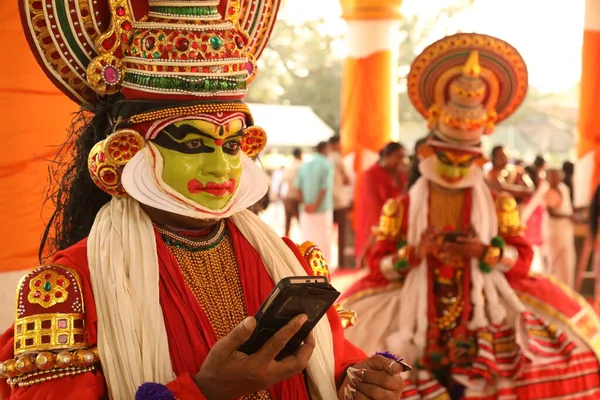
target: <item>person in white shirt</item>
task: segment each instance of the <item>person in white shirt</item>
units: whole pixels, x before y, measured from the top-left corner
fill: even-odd
[[[573,208],[570,197],[570,193],[567,185],[562,182],[563,174],[561,170],[557,169],[548,169],[546,178],[548,187],[543,198],[547,213],[546,225],[544,241],[547,259],[547,269],[549,273],[557,277],[570,287],[574,287],[576,257],[574,237]]]
[[[291,222],[293,218],[298,219],[300,202],[298,190],[295,186],[295,182],[298,171],[302,163],[302,150],[296,147],[293,151],[294,160],[292,164],[285,169],[281,182],[278,194],[284,205],[285,213],[285,237],[290,235]]]
[[[349,175],[346,170],[342,159],[341,150],[340,137],[336,135],[329,140],[330,148],[329,158],[332,162],[335,168],[334,175],[334,189],[333,193],[334,207],[334,223],[338,228],[338,266],[344,266],[344,252],[346,245],[346,240],[348,221],[348,214],[351,203],[351,195],[349,188],[351,183]]]

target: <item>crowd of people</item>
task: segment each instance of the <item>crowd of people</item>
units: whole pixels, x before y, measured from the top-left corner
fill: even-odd
[[[354,267],[354,261],[344,254],[360,255],[356,257],[359,263],[363,260],[365,252],[372,240],[372,227],[377,222],[380,210],[387,199],[398,195],[406,190],[409,177],[409,163],[404,146],[397,142],[391,142],[385,145],[379,153],[379,159],[357,176],[344,164],[341,153],[340,138],[337,134],[326,142],[318,143],[309,161],[303,161],[303,151],[297,148],[292,151],[293,161],[289,166],[283,168],[271,188],[274,192],[270,197],[283,203],[285,214],[285,236],[290,235],[292,221],[296,220],[299,224],[302,240],[310,239],[319,245],[328,256],[332,246],[338,249],[337,259],[340,268]],[[348,237],[354,237],[354,243],[349,243]],[[346,259],[350,259],[350,265],[343,264]],[[331,245],[337,237],[337,246]],[[337,236],[333,231],[337,227]]]
[[[327,142],[320,142],[315,149],[316,156],[307,162],[302,163],[302,150],[293,149],[294,162],[283,171],[283,177],[276,187],[276,198],[282,199],[285,210],[285,235],[290,236],[291,221],[295,218],[299,223],[302,240],[311,239],[327,252],[337,236],[338,264],[340,268],[364,268],[367,253],[374,243],[373,229],[378,223],[381,210],[386,201],[408,191],[421,175],[419,168],[419,147],[426,143],[428,136],[416,141],[413,153],[408,156],[405,147],[400,142],[390,142],[381,149],[378,160],[354,178],[341,159],[339,136],[334,136]],[[482,167],[487,171],[485,179],[492,191],[508,193],[517,201],[527,237],[535,252],[534,270],[551,274],[559,278],[571,288],[575,287],[576,264],[574,224],[582,220],[573,207],[573,163],[566,161],[561,169],[550,168],[545,158],[539,154],[529,166],[520,160],[511,158],[508,149],[498,144],[491,150],[488,163]],[[353,243],[348,242],[347,238],[355,238]],[[333,234],[333,228],[337,228],[337,235]],[[355,257],[343,257],[349,253]]]

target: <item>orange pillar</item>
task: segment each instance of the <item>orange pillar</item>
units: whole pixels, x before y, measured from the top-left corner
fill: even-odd
[[[578,155],[580,159],[592,157],[589,164],[585,163],[576,169],[577,182],[580,186],[575,189],[578,206],[588,205],[596,185],[600,183],[600,0],[586,0],[585,9],[585,26],[583,42],[581,88],[580,94],[579,139]]]
[[[361,197],[358,193],[361,187],[360,173],[378,160],[379,150],[394,137],[398,137],[399,123],[398,119],[397,64],[400,41],[398,37],[401,0],[340,0],[343,12],[342,16],[347,22],[347,32],[346,36],[347,52],[343,70],[341,97],[341,127],[340,131],[342,150],[345,162],[353,170],[354,184],[354,210],[360,210],[359,202]],[[355,225],[362,217],[355,214],[351,218]]]
[[[401,16],[399,11],[402,0],[340,0],[343,12],[342,16],[347,22],[347,57],[344,64],[341,99],[341,137],[343,154],[354,154],[354,172],[358,172],[369,166],[377,157],[379,150],[393,137],[397,137],[398,129],[398,96],[396,88],[397,84],[397,61],[400,42],[398,38],[398,22]]]

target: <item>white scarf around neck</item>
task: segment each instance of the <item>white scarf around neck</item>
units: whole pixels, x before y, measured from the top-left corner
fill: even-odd
[[[175,379],[171,362],[167,335],[159,295],[159,272],[156,240],[152,223],[137,201],[130,198],[119,199],[114,198],[98,212],[89,236],[87,252],[91,281],[98,318],[98,350],[111,399],[132,399],[142,383],[151,382],[166,384]],[[304,269],[289,247],[269,227],[250,211],[244,210],[232,215],[232,221],[248,241],[259,253],[270,277],[276,282],[285,277],[306,274]],[[314,331],[317,346],[308,364],[309,387],[312,398],[326,400],[337,398],[334,373],[333,339],[327,316],[319,322]]]
[[[406,355],[409,362],[417,361],[426,349],[428,324],[427,310],[428,302],[428,263],[424,259],[420,265],[409,272],[400,293],[400,302],[403,306],[399,312],[400,330],[388,337],[387,346],[396,353]],[[475,330],[492,324],[497,325],[506,322],[515,327],[519,326],[518,317],[526,309],[506,280],[503,273],[493,268],[490,273],[484,274],[479,268],[479,260],[473,259],[470,264],[471,278],[471,301],[473,305],[473,313],[468,325],[469,330]],[[483,178],[481,169],[473,167],[470,175],[459,185],[453,186],[465,189],[469,187],[472,189],[472,200],[471,223],[483,243],[488,244],[498,233],[497,213],[493,197]],[[420,243],[422,233],[428,228],[429,204],[430,178],[436,175],[434,170],[432,157],[420,168],[423,175],[409,191],[409,204],[407,241],[409,245],[416,246]],[[511,311],[510,315],[515,317],[513,321],[505,321],[507,316],[507,308]],[[520,337],[519,342],[523,351],[527,352]]]

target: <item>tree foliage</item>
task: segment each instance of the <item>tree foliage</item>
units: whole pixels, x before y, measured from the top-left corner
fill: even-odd
[[[309,105],[331,128],[339,128],[340,99],[342,64],[341,58],[335,55],[334,48],[342,39],[338,36],[326,33],[324,20],[308,21],[298,26],[282,21],[276,24],[270,41],[259,61],[259,72],[248,93],[247,101],[271,104]]]
[[[309,105],[333,130],[338,130],[340,125],[340,101],[344,40],[342,33],[333,33],[324,20],[307,21],[298,25],[280,19],[276,24],[269,43],[259,61],[259,72],[248,93],[247,101],[270,104]],[[402,19],[399,23],[400,42],[398,55],[397,86],[399,94],[399,122],[424,121],[410,102],[406,90],[406,76],[415,57],[429,44],[442,37],[456,32],[457,27],[452,18],[469,6],[469,0],[457,5],[442,9],[435,17],[412,16]],[[557,101],[555,96],[543,94],[531,87],[522,107],[508,120],[502,124],[518,126],[531,118],[536,118],[548,114],[552,108],[540,106]]]
[[[247,101],[273,104],[308,105],[331,127],[336,130],[340,127],[340,98],[343,63],[341,51],[344,45],[342,34],[332,34],[324,20],[307,21],[299,26],[280,19],[276,24],[268,45],[259,61],[259,72],[248,93]],[[436,39],[431,37],[431,32],[442,28],[442,35],[452,32],[445,32],[443,28],[454,13],[461,11],[461,6],[443,9],[433,20],[420,17],[408,17],[400,21],[399,26],[401,42],[398,61],[398,81],[400,96],[400,121],[420,120],[421,118],[411,105],[405,90],[405,78],[411,62],[427,43]]]

